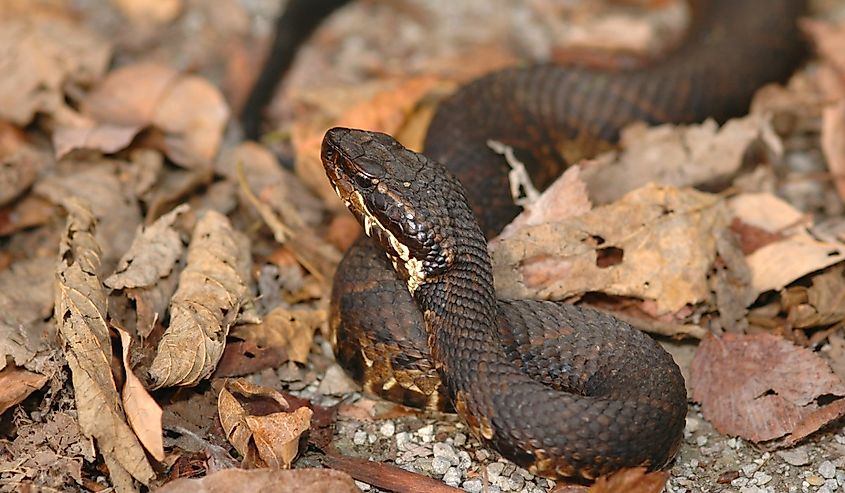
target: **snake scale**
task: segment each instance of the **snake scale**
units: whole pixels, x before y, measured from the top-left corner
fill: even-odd
[[[322,159],[331,183],[374,241],[363,237],[347,252],[334,278],[330,324],[337,361],[370,392],[409,405],[457,411],[474,433],[505,456],[539,475],[590,479],[631,465],[660,469],[672,460],[681,442],[686,406],[684,382],[676,363],[655,341],[623,322],[593,309],[552,302],[496,300],[486,241],[519,212],[511,200],[506,163],[488,148],[489,138],[513,146],[539,187],[545,187],[567,164],[611,146],[626,123],[697,122],[709,117],[721,121],[746,112],[754,91],[766,82],[785,81],[800,61],[804,51],[795,21],[805,8],[803,0],[692,0],[693,18],[684,42],[653,66],[615,73],[552,65],[537,65],[496,71],[466,85],[440,105],[429,127],[423,155],[409,151],[385,134],[350,129],[332,128],[324,138]]]

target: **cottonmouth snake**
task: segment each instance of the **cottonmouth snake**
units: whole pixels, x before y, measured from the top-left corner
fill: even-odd
[[[622,126],[630,122],[695,122],[710,116],[720,120],[745,112],[754,89],[767,82],[785,80],[800,59],[801,47],[795,21],[805,6],[798,0],[718,0],[694,5],[696,13],[686,42],[660,63],[648,68],[614,74],[548,65],[509,69],[494,73],[466,85],[439,107],[427,135],[424,155],[410,152],[387,135],[348,129],[331,129],[324,138],[322,159],[328,175],[338,193],[375,241],[361,240],[347,253],[334,278],[331,325],[338,361],[371,392],[412,405],[455,409],[476,435],[510,459],[540,475],[591,478],[628,466],[664,467],[674,456],[682,438],[687,399],[682,376],[672,358],[652,339],[615,318],[588,308],[542,301],[497,301],[484,234],[492,235],[518,212],[510,198],[506,164],[486,146],[489,138],[514,146],[539,186],[545,186],[574,157],[590,154],[615,141]]]

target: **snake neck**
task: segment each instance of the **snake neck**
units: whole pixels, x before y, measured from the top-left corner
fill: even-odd
[[[473,379],[483,379],[484,369],[466,367],[479,359],[467,357],[463,352],[470,348],[476,352],[494,352],[498,353],[480,359],[484,361],[500,360],[504,355],[490,349],[502,347],[496,341],[497,300],[493,282],[492,266],[483,235],[477,227],[470,234],[460,240],[462,253],[455,260],[449,271],[431,280],[421,283],[413,293],[416,302],[423,313],[430,347],[433,357],[454,401],[459,393],[469,394],[468,387],[474,384]],[[470,375],[469,379],[456,379],[455,375]]]

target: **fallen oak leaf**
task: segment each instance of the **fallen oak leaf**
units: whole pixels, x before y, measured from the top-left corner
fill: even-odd
[[[111,55],[111,44],[94,32],[75,22],[71,13],[57,9],[46,9],[44,4],[33,2],[0,2],[0,44],[3,48],[0,58],[0,73],[5,74],[0,80],[0,119],[9,120],[21,126],[27,125],[38,111],[54,115],[67,111],[64,89],[75,84],[84,86],[98,79],[107,69]]]
[[[11,407],[20,403],[33,392],[41,388],[48,380],[48,376],[35,373],[12,365],[8,365],[0,371],[0,415]]]
[[[163,150],[171,160],[186,168],[206,168],[217,152],[222,140],[222,132],[229,115],[229,110],[221,93],[209,82],[198,76],[180,73],[176,70],[163,65],[142,62],[122,67],[110,72],[99,86],[89,93],[81,105],[89,120],[71,127],[60,127],[53,137],[58,157],[62,156],[71,150],[81,148],[92,148],[107,152],[113,152],[128,145],[134,136],[145,127],[153,126],[164,131]]]
[[[624,128],[621,134],[619,154],[611,152],[600,156],[583,169],[582,178],[587,184],[590,198],[597,204],[605,204],[617,200],[624,195],[651,182],[680,187],[725,182],[739,172],[750,147],[761,143],[775,155],[782,153],[782,144],[772,128],[769,115],[750,115],[745,117],[730,120],[720,127],[711,119],[699,124],[678,126],[669,124],[650,127],[642,123],[635,123]],[[574,162],[582,156],[573,156],[569,162]]]
[[[135,301],[136,309],[135,333],[142,339],[148,337],[152,331],[156,322],[163,318],[170,300],[175,290],[180,259],[183,257],[185,249],[180,233],[172,226],[178,217],[191,209],[185,203],[156,220],[153,224],[139,227],[132,244],[120,260],[116,271],[103,282],[114,290],[122,290],[127,297]]]
[[[645,468],[639,467],[637,468],[626,468],[607,476],[600,477],[593,486],[589,488],[588,493],[658,493],[662,492],[669,478],[669,473],[665,471],[658,471],[648,472]]]
[[[237,325],[233,330],[232,335],[244,340],[252,342],[262,347],[275,347],[287,353],[289,360],[302,364],[306,364],[315,332],[323,324],[327,316],[325,308],[317,309],[290,309],[283,307],[277,307],[264,317],[260,324]]]
[[[93,233],[96,222],[92,212],[76,199],[70,198],[64,203],[68,213],[67,226],[60,245],[57,278],[55,285],[55,317],[64,346],[64,353],[71,371],[80,427],[84,434],[95,439],[108,467],[112,483],[117,491],[135,491],[133,478],[148,485],[155,474],[144,453],[143,448],[127,423],[110,365],[112,356],[111,343],[107,321],[107,298],[106,291],[96,274],[100,266],[100,250]]]
[[[717,337],[712,335],[704,339],[700,345],[691,366],[690,386],[693,400],[701,403],[703,414],[720,433],[739,436],[754,442],[766,442],[786,436],[805,426],[808,419],[815,419],[814,414],[831,406],[841,406],[842,398],[830,404],[819,404],[816,400],[825,395],[839,397],[845,396],[845,383],[833,373],[824,361],[810,350],[794,345],[784,339],[768,334],[740,335],[727,333]]]
[[[43,371],[41,358],[37,355],[47,353],[58,347],[54,322],[45,322],[53,311],[54,297],[53,289],[55,266],[54,258],[37,257],[32,259],[15,262],[8,268],[0,271],[0,331],[3,335],[0,339],[0,371],[9,363],[36,372]]]
[[[642,299],[654,303],[654,316],[677,312],[687,306],[708,300],[711,294],[706,277],[715,258],[717,233],[729,225],[730,217],[725,202],[718,196],[692,190],[651,184],[628,194],[618,201],[562,221],[526,227],[501,240],[494,240],[490,246],[494,267],[496,291],[505,298],[565,299],[591,292]]]
[[[122,359],[125,376],[125,381],[122,391],[122,400],[127,419],[134,432],[146,450],[157,460],[161,462],[165,459],[165,455],[163,443],[162,418],[162,409],[147,391],[140,380],[135,374],[131,366],[129,349],[132,342],[131,336],[124,330],[117,328],[121,343],[122,351]]]
[[[179,275],[179,286],[171,301],[170,307],[171,321],[158,346],[158,351],[149,369],[154,389],[177,385],[186,386],[193,385],[212,374],[223,352],[226,336],[248,294],[247,281],[249,277],[243,257],[249,255],[248,240],[232,228],[228,218],[214,211],[207,211],[195,226],[188,249],[186,267]]]
[[[183,478],[172,481],[159,488],[157,493],[228,493],[232,491],[247,491],[258,493],[361,493],[349,474],[338,471],[323,469],[302,469],[290,470],[256,469],[251,470],[229,469],[212,473],[202,478],[193,479]]]
[[[312,412],[308,407],[300,407],[290,412],[274,412],[261,416],[250,415],[233,394],[237,394],[247,397],[264,397],[270,399],[283,409],[289,409],[288,403],[282,395],[273,389],[257,386],[243,380],[228,380],[221,389],[218,399],[218,409],[220,420],[228,440],[244,458],[244,466],[248,468],[257,468],[266,467],[288,469],[297,454],[300,436],[309,429]]]

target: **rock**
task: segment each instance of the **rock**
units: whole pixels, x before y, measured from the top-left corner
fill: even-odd
[[[776,454],[787,463],[794,466],[802,466],[810,463],[810,458],[806,446],[785,450],[777,451]]]
[[[819,465],[818,470],[819,474],[826,479],[832,479],[836,477],[836,468],[831,461],[825,460]]]
[[[448,470],[452,464],[446,458],[440,457],[435,456],[431,464],[431,469],[433,474],[440,476],[444,475]]]
[[[465,481],[462,485],[463,489],[470,493],[481,493],[483,485],[481,479],[472,479]]]
[[[394,435],[395,431],[395,424],[391,421],[386,421],[380,428],[380,433],[386,437],[390,437]]]
[[[443,443],[435,443],[433,446],[433,456],[445,459],[452,465],[457,466],[460,462],[458,456],[450,445]]]
[[[824,484],[824,480],[825,479],[820,476],[814,475],[812,475],[805,478],[806,482],[813,486],[820,486]]]
[[[461,478],[461,474],[459,470],[454,467],[450,467],[443,476],[442,481],[451,486],[458,487],[460,483]]]
[[[364,445],[367,441],[367,434],[365,431],[359,430],[354,433],[353,438],[353,443],[356,445]]]

